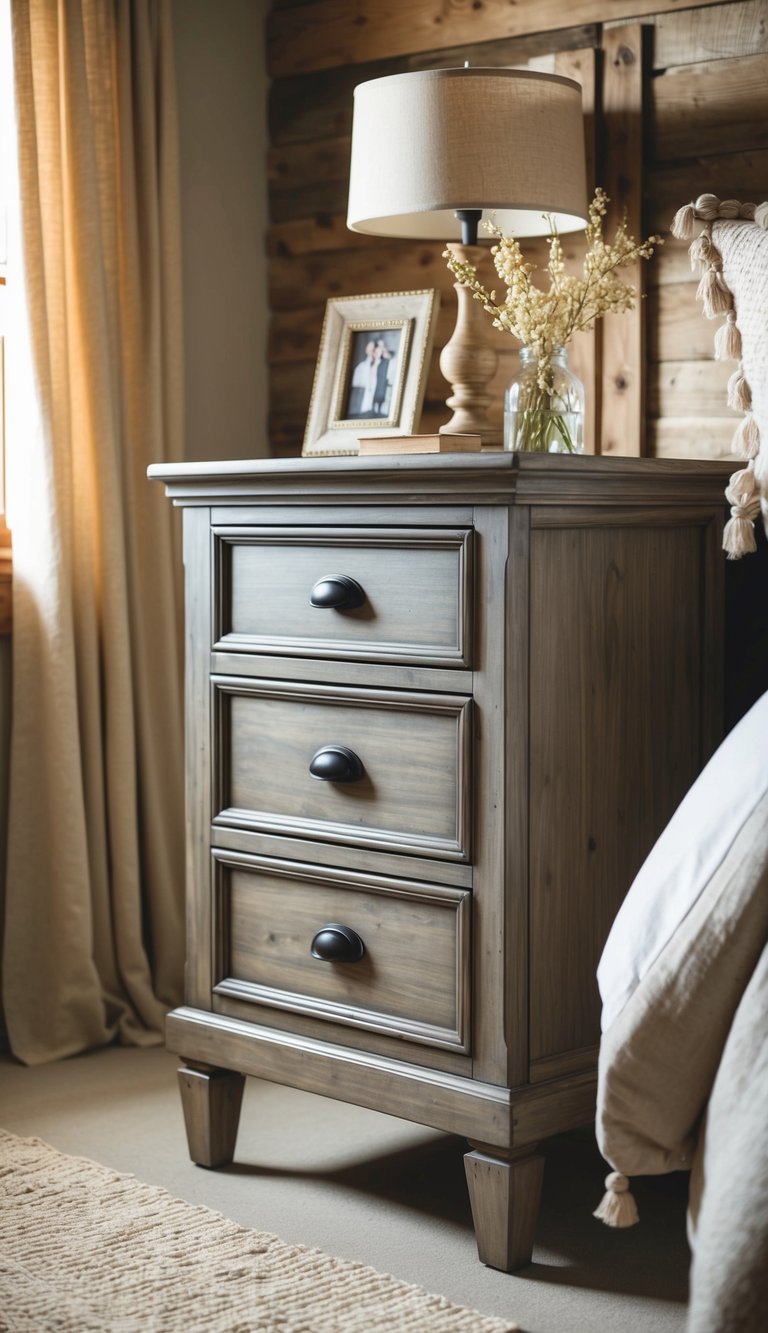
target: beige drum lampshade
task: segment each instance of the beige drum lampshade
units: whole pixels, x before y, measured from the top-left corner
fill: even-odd
[[[576,82],[559,76],[507,69],[454,68],[392,75],[366,82],[355,88],[350,183],[347,224],[351,230],[377,235],[451,241],[460,239],[461,226],[454,216],[454,209],[479,209],[492,216],[503,232],[523,237],[549,234],[548,214],[560,233],[580,229],[586,222],[586,183],[581,91]]]

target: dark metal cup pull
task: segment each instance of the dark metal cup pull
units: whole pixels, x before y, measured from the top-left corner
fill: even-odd
[[[355,963],[363,958],[365,951],[363,940],[355,931],[346,926],[334,923],[329,923],[321,928],[313,938],[311,946],[311,956],[321,961],[345,963]]]
[[[313,756],[309,765],[309,774],[319,780],[341,783],[349,783],[359,781],[363,776],[363,764],[354,751],[342,745],[327,745],[320,748]]]
[[[310,604],[315,607],[339,610],[352,610],[362,605],[366,599],[365,593],[361,586],[352,578],[344,574],[325,576],[314,584],[310,596]]]

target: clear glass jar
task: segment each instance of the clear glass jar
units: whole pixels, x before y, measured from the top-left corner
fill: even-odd
[[[505,392],[504,425],[504,450],[559,453],[583,453],[584,391],[582,383],[568,368],[565,347],[553,348],[551,359],[551,389],[542,389],[538,383],[538,360],[530,348],[522,347],[520,351],[520,370]]]

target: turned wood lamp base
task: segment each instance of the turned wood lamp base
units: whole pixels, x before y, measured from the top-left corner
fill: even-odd
[[[443,348],[439,361],[441,372],[453,388],[446,405],[454,411],[450,421],[440,428],[440,433],[468,433],[480,435],[483,448],[502,446],[503,436],[501,425],[488,416],[493,402],[488,386],[496,371],[498,358],[495,349],[488,343],[487,316],[468,288],[457,282],[454,286],[458,305],[456,326],[450,340]],[[487,250],[475,243],[462,243],[448,243],[447,249],[460,260],[478,267],[487,256]],[[475,221],[474,234],[476,239],[477,226]]]

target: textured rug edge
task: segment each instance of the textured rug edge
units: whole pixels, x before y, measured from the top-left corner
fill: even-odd
[[[19,1235],[18,1267],[2,1269],[11,1299],[27,1300],[30,1312],[7,1324],[8,1333],[54,1329],[59,1333],[130,1333],[131,1328],[171,1332],[175,1325],[166,1321],[194,1301],[195,1322],[185,1321],[186,1328],[214,1333],[249,1333],[278,1327],[286,1333],[331,1333],[336,1330],[391,1328],[427,1333],[513,1333],[518,1324],[479,1312],[356,1260],[337,1258],[318,1248],[288,1244],[275,1235],[235,1222],[217,1210],[181,1199],[169,1191],[86,1157],[65,1153],[39,1137],[24,1138],[0,1128],[0,1192],[7,1198],[0,1223],[4,1248],[12,1252],[14,1232]],[[70,1278],[79,1243],[86,1275],[96,1282],[99,1299],[87,1307],[68,1292],[57,1294],[55,1280],[62,1272]],[[11,1180],[21,1173],[43,1176],[50,1165],[64,1177],[64,1183],[10,1193]],[[214,1242],[205,1245],[207,1279],[200,1259],[187,1260],[178,1248],[182,1228],[186,1242],[194,1246],[199,1230],[212,1231]],[[54,1216],[75,1213],[83,1235],[73,1234],[71,1221],[53,1227],[37,1219],[41,1201]],[[172,1249],[167,1260],[157,1253],[162,1227],[171,1228]],[[159,1262],[161,1271],[154,1284],[146,1272],[148,1254]],[[105,1193],[118,1203],[118,1224],[106,1215]],[[148,1310],[120,1315],[121,1301],[133,1305],[143,1299]],[[312,1309],[313,1300],[332,1303],[338,1299],[338,1313]],[[54,1323],[39,1323],[41,1306],[50,1301]],[[110,1313],[105,1323],[98,1309],[108,1297]],[[168,1314],[156,1313],[159,1288]],[[106,1264],[92,1256],[104,1252],[104,1235],[108,1239]],[[85,1276],[79,1275],[74,1286],[82,1288]],[[16,1159],[10,1167],[5,1164],[9,1153]],[[46,1278],[46,1261],[54,1276]],[[39,1254],[44,1239],[46,1260]]]

